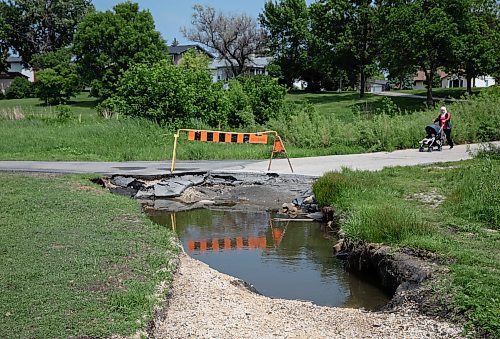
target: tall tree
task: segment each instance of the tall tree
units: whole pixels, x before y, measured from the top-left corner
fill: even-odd
[[[275,1],[269,0],[265,3],[263,12],[259,16],[259,20],[267,35],[269,49],[275,60],[274,63],[280,67],[284,84],[291,87],[295,80],[311,80],[305,79],[307,74],[306,70],[309,57],[310,37],[310,23],[307,5],[305,0],[285,0]]]
[[[363,97],[366,85],[366,78],[373,71],[376,55],[376,12],[371,0],[320,0],[311,5],[311,13],[315,35],[322,41],[324,46],[328,48],[332,59],[350,78],[359,79],[360,97]]]
[[[8,57],[9,51],[9,47],[8,38],[10,29],[5,19],[5,4],[0,3],[0,72],[5,72],[8,68],[6,62],[6,58]]]
[[[73,51],[79,71],[87,83],[91,84],[93,94],[103,99],[110,97],[115,91],[120,75],[134,64],[139,63],[153,63],[166,58],[168,49],[160,33],[156,31],[154,21],[150,12],[146,10],[140,10],[137,3],[126,2],[117,5],[110,11],[89,13],[81,22],[74,36]]]
[[[253,55],[264,52],[265,45],[265,37],[262,31],[259,27],[255,19],[245,14],[233,15],[227,15],[221,12],[217,12],[214,8],[209,6],[195,5],[191,23],[192,27],[188,29],[185,27],[180,30],[187,39],[201,44],[218,54],[218,56],[228,64],[234,76],[237,76],[245,72],[251,61]]]
[[[50,52],[69,45],[72,41],[75,30],[78,23],[86,13],[95,10],[90,0],[2,0],[6,10],[5,21],[9,25],[8,38],[8,43],[22,58],[25,63],[29,64],[33,55],[39,53]]]
[[[453,20],[454,10],[460,7],[456,3],[462,0],[379,0],[379,30],[378,34],[380,43],[382,64],[393,75],[415,72],[420,69],[425,72],[427,91],[427,104],[433,104],[432,87],[433,76],[437,73],[438,67],[446,67],[452,63],[452,54],[453,40],[458,31],[457,23]]]
[[[459,11],[454,15],[454,19],[458,22],[458,33],[455,37],[454,44],[452,52],[455,57],[455,63],[449,69],[454,72],[460,74],[465,74],[467,81],[467,89],[468,93],[472,93],[472,80],[478,76],[491,75],[500,72],[500,3],[495,0],[463,0]]]

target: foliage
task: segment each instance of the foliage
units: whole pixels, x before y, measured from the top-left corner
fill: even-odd
[[[280,68],[283,83],[291,88],[296,79],[304,79],[307,75],[306,71],[307,66],[309,42],[309,16],[307,6],[305,0],[281,0],[278,2],[270,1],[266,1],[263,11],[259,16],[260,25],[265,29],[268,41],[268,46],[274,57],[274,63]]]
[[[73,35],[79,22],[88,12],[92,12],[94,8],[90,0],[54,0],[49,2],[38,0],[34,1],[30,0],[10,0],[4,8],[6,21],[9,25],[8,36],[8,45],[18,52],[24,62],[29,64],[34,54],[55,51],[60,48],[70,45],[73,39]]]
[[[8,69],[7,65],[6,60],[9,54],[9,46],[8,42],[9,30],[10,28],[7,23],[5,19],[5,15],[4,10],[6,4],[0,2],[0,72],[4,72]]]
[[[9,87],[6,91],[5,95],[7,99],[17,99],[28,98],[33,96],[33,85],[27,78],[20,76],[19,77],[15,77]]]
[[[283,107],[284,101],[286,94],[286,89],[278,84],[275,80],[265,75],[257,75],[253,76],[241,76],[229,83],[229,93],[231,93],[233,85],[237,82],[241,83],[241,88],[246,98],[248,105],[247,107],[252,114],[257,124],[264,124],[270,119],[276,117]],[[241,103],[242,98],[237,98],[233,94],[233,98]],[[248,109],[242,108],[243,112]]]
[[[254,55],[259,54],[264,50],[265,45],[265,41],[255,19],[245,14],[235,15],[226,15],[221,12],[217,12],[213,7],[196,4],[192,7],[194,11],[191,23],[193,27],[189,29],[183,27],[182,32],[187,39],[204,45],[217,53],[220,59],[224,60],[231,69],[233,77],[245,73]]]
[[[86,83],[91,85],[93,94],[103,99],[108,98],[115,93],[121,74],[126,71],[134,64],[139,63],[152,64],[164,58],[167,53],[167,47],[159,32],[155,31],[154,19],[149,11],[140,11],[138,4],[127,2],[114,6],[113,11],[93,12],[86,15],[79,25],[74,37],[73,49],[80,74]]]
[[[80,84],[75,64],[71,61],[71,55],[69,49],[61,49],[54,52],[49,52],[35,55],[32,60],[33,66],[41,69],[37,74],[36,90],[37,96],[47,104],[53,105],[67,102],[71,97],[76,95],[80,88]]]
[[[224,119],[227,114],[227,110],[224,106],[223,95],[221,84],[214,84],[209,70],[204,67],[190,67],[191,63],[187,61],[180,68],[165,60],[152,65],[142,64],[136,65],[124,73],[119,83],[117,94],[108,100],[104,101],[101,107],[113,106],[119,112],[127,115],[143,117],[160,122],[180,123],[196,118],[204,120],[211,124],[224,123]]]

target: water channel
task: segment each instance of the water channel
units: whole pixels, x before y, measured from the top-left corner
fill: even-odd
[[[156,223],[174,228],[186,252],[192,257],[223,273],[233,276],[253,285],[260,293],[269,297],[312,301],[315,305],[364,308],[375,311],[388,302],[388,296],[375,286],[344,270],[343,263],[332,256],[333,240],[327,238],[322,230],[320,222],[296,222],[276,221],[276,214],[268,212],[198,209],[184,212],[172,213],[151,212],[149,217]]]

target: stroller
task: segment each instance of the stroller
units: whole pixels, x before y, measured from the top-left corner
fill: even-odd
[[[426,147],[428,152],[432,152],[435,146],[439,152],[441,151],[444,143],[444,132],[442,127],[437,124],[433,123],[433,124],[428,125],[424,128],[428,136],[419,142],[420,143],[419,152],[423,152]]]

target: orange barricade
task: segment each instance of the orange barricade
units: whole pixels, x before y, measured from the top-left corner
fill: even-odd
[[[285,154],[292,172],[293,174],[293,169],[291,163],[280,136],[274,131],[269,131],[253,133],[243,133],[216,131],[201,130],[183,129],[179,129],[175,135],[174,133],[174,140],[173,153],[171,167],[171,172],[175,171],[176,156],[177,142],[180,136],[180,132],[187,132],[188,140],[191,141],[198,141],[220,143],[225,143],[268,144],[268,135],[274,135],[274,143],[269,162],[268,171],[270,171],[273,155],[277,153],[283,153]]]

